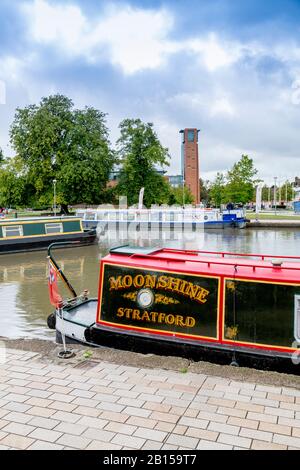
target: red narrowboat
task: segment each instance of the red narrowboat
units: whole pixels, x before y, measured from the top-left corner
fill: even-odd
[[[184,356],[196,360],[211,360],[219,363],[281,369],[298,373],[300,358],[300,258],[197,251],[187,251],[167,249],[133,248],[127,246],[113,249],[100,261],[99,291],[97,299],[88,299],[86,294],[77,297],[73,289],[74,297],[58,306],[55,316],[51,315],[48,321],[49,327],[56,327],[57,339],[61,340],[62,333],[69,340],[95,346],[106,346],[142,352]],[[49,259],[55,263],[49,249]]]

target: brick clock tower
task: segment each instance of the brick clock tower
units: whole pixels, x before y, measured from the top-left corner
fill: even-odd
[[[200,201],[199,169],[198,139],[198,134],[200,130],[193,128],[187,128],[179,132],[182,134],[181,159],[182,161],[182,168],[183,184],[188,187],[194,197],[194,203],[199,205]]]

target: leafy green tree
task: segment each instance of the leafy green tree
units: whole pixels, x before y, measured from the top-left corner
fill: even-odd
[[[61,199],[61,203],[69,203],[74,204],[78,202],[84,202],[87,204],[98,204],[106,201],[106,185],[115,160],[114,153],[109,149],[108,132],[105,123],[105,115],[96,109],[90,108],[86,108],[83,110],[75,110],[73,113],[73,126],[69,132],[68,141],[68,158],[62,161],[60,170],[58,174],[58,195]],[[80,201],[78,197],[80,194]]]
[[[209,180],[204,180],[200,178],[199,180],[200,188],[200,199],[202,203],[207,204],[210,202],[210,184]]]
[[[214,206],[219,207],[224,201],[225,203],[225,193],[226,183],[225,178],[223,173],[218,172],[215,179],[212,183],[210,189],[210,197],[212,202]]]
[[[294,198],[294,189],[292,184],[288,181],[287,181],[280,185],[280,186],[278,189],[278,201],[284,201],[288,202],[293,200]]]
[[[117,190],[119,195],[127,196],[127,201],[129,206],[138,203],[140,189],[144,186],[144,206],[149,207],[153,204],[161,204],[168,203],[170,194],[170,186],[166,179],[158,173],[156,166],[162,167],[169,164],[168,160],[169,158],[168,149],[164,148],[160,142],[154,130],[152,123],[144,123],[139,119],[126,119],[121,122],[119,127],[121,135],[117,142],[119,162],[121,166],[120,176]]]
[[[4,161],[4,157],[2,149],[0,147],[0,167],[2,165]]]
[[[171,188],[170,196],[169,201],[169,205],[178,205],[182,206],[184,203],[184,205],[188,205],[193,204],[194,200],[194,198],[191,192],[188,187],[184,186],[184,194],[182,187]]]
[[[236,202],[246,203],[254,199],[255,191],[255,186],[260,180],[255,178],[258,172],[254,165],[253,160],[247,155],[242,155],[241,159],[236,163],[234,165],[232,169],[228,171],[227,176],[227,183],[225,193],[227,201]]]
[[[266,185],[265,184],[262,188],[262,200],[263,202],[267,202],[269,201],[269,197],[271,193],[270,190],[270,188]]]
[[[22,165],[18,156],[10,159],[5,160],[0,169],[0,206],[7,207],[16,207],[26,205],[28,198],[30,194],[30,189],[27,183],[26,178],[22,169]]]
[[[110,148],[105,118],[105,114],[93,108],[87,107],[83,110],[76,110],[71,99],[59,94],[41,99],[40,105],[30,105],[23,109],[18,108],[10,131],[10,136],[12,145],[21,160],[29,184],[33,185],[36,204],[49,205],[53,203],[53,180],[57,179],[57,201],[67,211],[67,204],[86,203],[98,203],[102,202],[110,172],[114,164],[114,155]]]

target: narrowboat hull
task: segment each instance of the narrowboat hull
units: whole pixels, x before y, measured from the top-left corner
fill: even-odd
[[[48,326],[56,329],[58,341],[63,334],[69,340],[96,347],[107,346],[144,353],[156,353],[162,355],[178,355],[195,360],[207,360],[223,364],[238,363],[239,365],[278,370],[300,374],[300,263],[270,257],[261,255],[238,255],[230,253],[215,253],[162,249],[119,247],[111,250],[109,255],[101,260],[98,299],[75,298],[65,303],[56,312],[54,321],[53,313],[49,318]]]
[[[12,239],[0,240],[0,254],[8,254],[20,252],[35,251],[41,250],[47,248],[51,243],[59,241],[64,243],[69,242],[77,242],[81,245],[88,245],[94,243],[96,239],[96,230],[89,230],[80,233],[72,234],[61,234],[45,235],[33,237],[24,237],[16,239]]]
[[[149,333],[138,334],[133,331],[126,331],[113,327],[96,326],[93,317],[86,315],[84,322],[75,318],[66,320],[61,318],[58,314],[53,313],[48,324],[52,322],[51,329],[55,324],[56,334],[56,341],[59,345],[63,343],[62,335],[64,335],[66,344],[79,344],[96,348],[105,347],[145,354],[154,354],[165,356],[181,357],[195,361],[204,361],[224,365],[236,365],[240,367],[250,367],[265,370],[269,370],[300,375],[299,361],[293,359],[293,354],[268,350],[259,351],[250,348],[225,345],[193,340],[184,340],[174,337],[164,337]],[[96,310],[97,299],[90,299],[90,303],[95,304],[94,311]],[[53,322],[54,316],[57,319]]]
[[[111,230],[163,230],[167,229],[192,230],[202,229],[206,230],[213,229],[223,230],[227,228],[245,228],[248,221],[244,209],[236,209],[220,211],[219,209],[207,209],[195,208],[175,209],[171,207],[164,209],[126,209],[122,210],[116,209],[109,210],[101,209],[89,209],[77,211],[77,215],[82,218],[82,223],[85,228],[97,228],[98,231]]]
[[[185,222],[187,223],[179,222],[131,222],[121,221],[111,222],[103,221],[83,220],[82,224],[85,229],[96,229],[101,232],[113,228],[117,230],[126,230],[128,229],[140,231],[145,230],[162,230],[166,229],[173,230],[184,230],[188,229],[193,231],[198,230],[220,230],[236,228],[243,229],[247,226],[247,219],[237,219],[235,220],[219,221],[197,222]]]

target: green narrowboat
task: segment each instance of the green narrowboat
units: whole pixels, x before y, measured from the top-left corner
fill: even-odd
[[[64,246],[67,243],[76,242],[80,245],[85,245],[93,243],[96,239],[96,230],[84,230],[82,224],[81,219],[76,217],[31,217],[33,218],[0,219],[0,254],[39,250],[46,248],[50,244],[54,242],[64,242]]]

